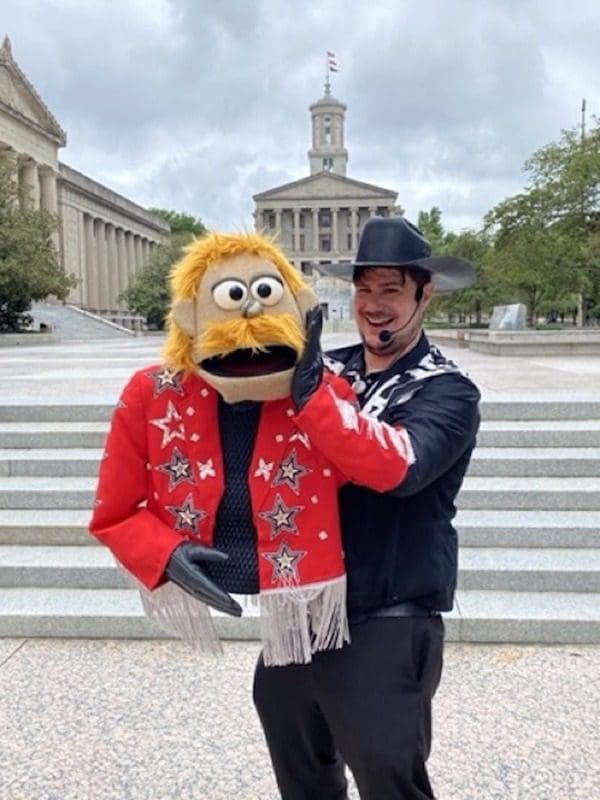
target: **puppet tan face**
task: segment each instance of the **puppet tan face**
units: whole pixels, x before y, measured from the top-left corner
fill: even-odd
[[[308,286],[294,295],[279,270],[268,259],[252,254],[241,254],[212,264],[202,277],[198,286],[196,300],[178,300],[173,304],[172,315],[177,325],[194,337],[194,357],[199,366],[199,374],[230,403],[246,400],[273,400],[289,395],[294,367],[304,347],[304,323],[306,311],[319,303]]]

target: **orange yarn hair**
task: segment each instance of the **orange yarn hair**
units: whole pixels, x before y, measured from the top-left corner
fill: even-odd
[[[296,296],[305,285],[301,276],[271,239],[259,233],[224,233],[210,232],[203,237],[196,239],[185,248],[183,257],[173,266],[170,276],[171,302],[181,299],[196,299],[198,286],[207,270],[217,268],[222,261],[243,254],[260,256],[271,262],[278,270],[292,292]],[[162,352],[166,365],[173,370],[193,373],[197,372],[197,366],[193,357],[194,337],[179,327],[169,311],[167,319],[167,336]]]

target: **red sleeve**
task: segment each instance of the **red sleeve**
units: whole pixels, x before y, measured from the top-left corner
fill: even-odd
[[[402,426],[392,426],[364,414],[359,410],[353,393],[345,382],[327,375],[320,386],[295,418],[296,425],[310,437],[322,454],[351,482],[382,492],[395,488],[402,482],[414,457],[408,434]]]
[[[182,540],[180,535],[146,509],[148,486],[147,461],[147,416],[139,383],[139,375],[135,375],[125,388],[113,413],[101,463],[94,510],[90,524],[90,532],[102,543],[107,546],[122,565],[150,590],[164,582],[164,570],[172,552]]]

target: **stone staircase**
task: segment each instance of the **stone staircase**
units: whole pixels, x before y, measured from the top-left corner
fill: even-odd
[[[448,639],[458,641],[501,642],[600,642],[600,402],[486,402],[482,404],[483,421],[473,461],[458,502],[457,526],[461,542],[459,584],[454,612],[446,616]],[[136,592],[131,589],[106,550],[94,544],[86,530],[110,408],[100,405],[64,406],[0,406],[0,636],[115,637],[154,637],[162,634],[143,617]],[[246,597],[244,618],[218,617],[221,634],[235,638],[255,638],[258,628],[255,604]]]

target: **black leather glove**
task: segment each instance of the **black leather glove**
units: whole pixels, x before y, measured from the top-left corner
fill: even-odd
[[[299,411],[302,408],[321,383],[323,371],[323,357],[320,342],[323,320],[323,314],[321,306],[315,306],[306,313],[306,344],[303,352],[296,366],[292,381],[291,393],[293,401]]]
[[[227,554],[219,550],[188,542],[183,542],[173,551],[165,569],[165,573],[168,579],[199,600],[215,609],[237,617],[242,616],[242,608],[230,595],[215,584],[206,574],[201,567],[202,562],[222,562],[228,558]]]

